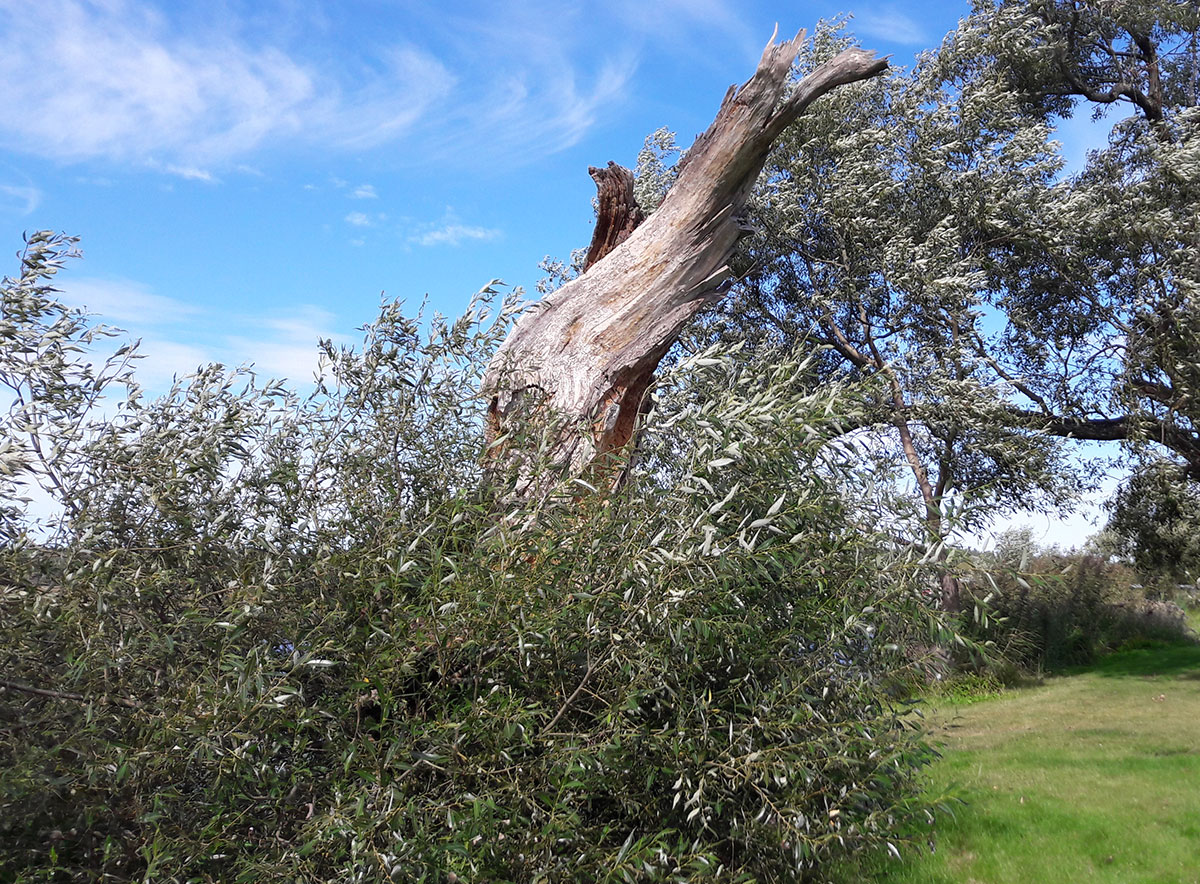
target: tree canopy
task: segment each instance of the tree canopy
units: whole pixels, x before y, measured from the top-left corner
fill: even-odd
[[[803,339],[821,350],[819,376],[869,380],[872,392],[866,427],[894,445],[894,461],[905,469],[932,538],[947,535],[946,509],[967,498],[975,506],[956,510],[955,523],[968,528],[1004,511],[1061,508],[1096,479],[1065,439],[1120,442],[1136,459],[1164,450],[1193,483],[1200,475],[1200,433],[1195,406],[1200,278],[1196,85],[1196,12],[1191,4],[980,3],[938,50],[925,53],[912,71],[897,71],[829,97],[838,113],[798,121],[775,148],[750,203],[753,233],[739,252],[736,284],[700,337],[749,340],[765,351]],[[1064,115],[1093,112],[1111,128],[1107,146],[1091,151],[1082,170],[1068,171],[1052,127]],[[663,157],[675,146],[661,131],[648,140],[641,163],[646,194],[670,182]],[[809,67],[847,43],[843,31],[823,30],[800,63]]]
[[[105,350],[108,332],[61,302],[53,282],[74,254],[74,239],[44,230],[27,237],[16,275],[0,283],[0,382],[9,392],[0,428],[0,880],[809,881],[833,861],[869,849],[894,855],[926,843],[938,798],[921,793],[917,775],[932,755],[900,700],[954,664],[1079,662],[1132,621],[1105,598],[1113,565],[1096,558],[1065,565],[1018,532],[993,556],[955,547],[953,530],[1020,507],[1061,507],[1092,480],[1069,447],[1071,438],[1117,441],[1135,472],[1112,503],[1111,545],[1145,571],[1194,577],[1200,474],[1200,155],[1194,3],[979,2],[959,29],[909,71],[882,72],[836,23],[763,56],[772,78],[730,92],[714,129],[678,159],[668,132],[648,139],[636,179],[604,169],[625,222],[600,231],[583,275],[536,311],[493,281],[454,322],[385,303],[355,348],[323,342],[315,387],[304,394],[244,370],[209,365],[153,399],[136,388],[136,346]],[[598,340],[636,328],[645,359],[615,345],[617,373],[555,387],[555,360],[504,374],[504,359],[588,319],[586,295],[649,266],[678,299],[664,312],[629,317],[600,304]],[[1126,111],[1081,170],[1067,170],[1052,132],[1057,118],[1095,108]],[[569,416],[585,445],[568,449],[550,401],[588,388]],[[604,484],[579,466],[604,447],[625,482]],[[42,525],[21,504],[36,484],[61,510]],[[654,242],[682,243],[693,251],[654,253]]]

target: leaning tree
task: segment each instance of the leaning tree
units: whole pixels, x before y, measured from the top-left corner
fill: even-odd
[[[495,356],[484,379],[483,390],[488,397],[493,462],[518,470],[518,493],[528,496],[563,474],[613,482],[619,474],[615,468],[631,441],[655,369],[689,320],[721,297],[730,275],[728,261],[746,229],[742,210],[776,138],[819,98],[837,87],[872,77],[887,69],[887,61],[861,49],[846,49],[791,86],[790,69],[805,38],[803,30],[795,38],[777,44],[772,36],[752,77],[740,87],[730,87],[713,122],[688,151],[677,178],[658,210],[646,220],[634,200],[632,173],[616,165],[590,170],[599,187],[599,216],[582,275],[549,296],[519,322]],[[515,434],[525,436],[531,417],[543,421],[544,441],[536,466],[532,461],[527,438],[519,445],[504,444]]]

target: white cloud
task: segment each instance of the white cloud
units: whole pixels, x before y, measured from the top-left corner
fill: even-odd
[[[652,40],[695,57],[698,38],[718,31],[738,44],[747,30],[729,0],[664,0],[672,14],[666,24],[640,0],[625,0],[609,22],[597,23],[585,7],[532,0],[505,7],[485,5],[461,12],[428,3],[403,4],[395,14],[397,39],[357,30],[365,16],[324,17],[309,9],[301,27],[295,9],[278,0],[259,13],[216,5],[167,4],[164,0],[42,0],[34,17],[23,0],[0,0],[0,27],[7,37],[0,63],[0,147],[66,161],[104,160],[167,172],[195,180],[213,180],[261,152],[282,147],[360,152],[399,142],[401,162],[479,164],[527,162],[574,145],[625,98],[642,44]],[[334,184],[359,200],[378,196],[372,185]]]
[[[448,66],[462,75],[452,101],[438,104],[439,113],[420,129],[423,156],[486,164],[527,162],[575,145],[607,110],[620,105],[636,67],[638,35],[630,33],[621,21],[594,21],[586,5],[531,1],[516,4],[488,6],[457,14],[444,5],[421,21],[444,51]],[[613,29],[602,37],[603,28]]]
[[[520,122],[520,128],[511,131],[520,131],[522,140],[527,140],[532,136],[545,141],[552,151],[563,150],[578,143],[597,121],[600,111],[615,104],[623,93],[635,67],[633,59],[611,60],[602,66],[590,88],[580,86],[572,74],[564,75],[551,89],[552,106],[557,112],[540,118]],[[504,120],[504,115],[497,115],[496,121]],[[523,116],[528,116],[528,106]],[[522,120],[519,114],[515,120]]]
[[[138,380],[152,396],[168,389],[173,377],[191,374],[201,365],[217,362],[230,366],[253,364],[260,374],[304,383],[310,380],[320,358],[316,343],[322,337],[349,344],[350,339],[336,331],[336,317],[324,308],[301,304],[272,315],[241,315],[213,312],[151,291],[146,285],[134,281],[79,278],[63,284],[62,299],[67,303],[89,309],[99,321],[120,325],[132,339],[142,339],[135,371]],[[230,329],[255,329],[255,334],[230,333]],[[120,345],[112,341],[111,351]]]
[[[135,377],[151,397],[169,388],[175,378],[195,373],[199,367],[217,361],[212,352],[207,348],[151,335],[142,337],[138,352],[143,357],[136,362]]]
[[[41,201],[41,193],[37,188],[30,185],[20,185],[0,184],[0,208],[10,208],[21,215],[28,215],[37,209]]]
[[[377,144],[401,134],[450,89],[454,79],[436,58],[409,45],[388,49],[371,75],[344,86],[339,77],[269,44],[236,39],[232,21],[219,37],[172,30],[164,16],[143,4],[126,0],[86,3],[79,0],[43,0],[35,16],[18,0],[0,0],[0,23],[6,35],[6,50],[0,60],[0,139],[10,147],[67,160],[101,157],[121,161],[157,161],[183,169],[199,169],[277,140],[311,141],[325,145],[359,147]]]
[[[1120,483],[1128,475],[1124,468],[1105,476],[1098,487],[1083,493],[1076,502],[1074,512],[1043,513],[1028,511],[1021,511],[995,519],[988,528],[977,532],[968,538],[977,548],[988,549],[993,548],[997,539],[1007,530],[1024,527],[1033,529],[1035,541],[1044,546],[1056,546],[1065,550],[1081,547],[1088,538],[1104,527],[1108,520],[1105,504],[1112,497]]]
[[[487,241],[496,239],[501,235],[501,231],[477,226],[471,226],[455,223],[448,223],[434,229],[413,237],[412,241],[422,246],[446,246],[457,247],[468,241]]]
[[[62,297],[65,303],[84,308],[98,315],[100,319],[120,323],[136,323],[140,325],[157,326],[185,321],[201,313],[196,306],[154,293],[142,284],[127,280],[109,280],[81,277],[62,283]]]
[[[285,316],[278,316],[263,320],[263,325],[284,335],[291,341],[315,341],[320,337],[328,337],[327,330],[336,318],[333,313],[317,305],[305,304],[296,307]]]
[[[934,42],[920,23],[894,6],[886,6],[881,8],[871,8],[865,11],[854,13],[851,28],[858,36],[869,36],[896,44],[918,46],[930,46]]]
[[[313,305],[300,305],[291,309],[287,315],[255,319],[246,326],[268,330],[273,334],[254,337],[230,336],[225,339],[225,346],[234,364],[253,364],[258,374],[278,378],[287,378],[294,383],[310,382],[318,366],[320,355],[317,345],[319,339],[326,338],[338,343],[349,343],[349,338],[332,330],[337,318],[328,311]]]
[[[465,224],[452,206],[447,206],[442,216],[438,221],[417,226],[416,230],[407,236],[408,242],[424,247],[441,246],[458,247],[469,241],[483,242],[500,238],[504,234],[501,230],[477,225]]]
[[[527,160],[564,150],[578,143],[597,122],[602,111],[619,103],[636,67],[632,56],[604,61],[590,83],[583,83],[565,58],[561,60],[561,68],[552,72],[544,70],[518,70],[497,78],[488,100],[465,110],[477,121],[478,131],[461,126],[446,131],[457,142],[450,148],[478,155],[480,137],[486,139],[488,157],[504,156],[511,160]]]
[[[165,171],[183,178],[186,180],[196,180],[214,184],[217,180],[212,173],[204,169],[188,166],[168,165]]]
[[[355,199],[377,199],[378,195],[373,185],[367,184],[361,184],[349,195]]]
[[[252,364],[257,376],[281,380],[287,379],[293,387],[299,384],[312,383],[320,362],[320,355],[315,336],[311,341],[292,343],[268,340],[263,341],[241,340],[232,342],[244,345],[246,358],[239,364]]]
[[[661,43],[666,42],[674,49],[699,59],[711,58],[712,35],[717,34],[725,47],[733,46],[752,63],[758,59],[769,33],[760,33],[748,23],[754,19],[747,15],[744,7],[728,0],[657,0],[653,3],[642,0],[614,0],[612,9],[624,28]]]
[[[151,396],[167,389],[175,378],[194,373],[200,366],[218,362],[230,367],[249,365],[260,377],[285,378],[297,384],[310,382],[319,362],[318,340],[322,337],[348,343],[347,338],[330,330],[330,321],[320,324],[309,324],[300,320],[277,320],[259,317],[229,318],[247,328],[260,329],[266,333],[252,337],[236,335],[210,335],[202,342],[182,342],[163,335],[151,335],[143,338],[139,350],[143,357],[137,364],[136,377]],[[314,308],[300,307],[301,313]]]
[[[372,222],[370,218],[367,214],[360,212],[352,212],[345,216],[345,221],[353,226],[366,227],[371,226]]]

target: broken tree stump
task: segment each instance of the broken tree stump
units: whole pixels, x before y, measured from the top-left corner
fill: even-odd
[[[775,139],[818,98],[837,87],[872,77],[887,69],[887,61],[861,49],[847,49],[802,78],[787,97],[790,68],[805,38],[803,30],[792,40],[768,43],[754,75],[740,87],[730,87],[711,126],[697,138],[681,163],[678,177],[657,212],[645,220],[633,197],[633,174],[612,162],[607,169],[590,169],[599,189],[599,216],[583,274],[543,300],[518,322],[494,357],[481,387],[489,402],[490,438],[511,440],[488,448],[495,466],[515,466],[520,474],[517,494],[533,494],[564,475],[617,481],[607,464],[628,447],[657,365],[694,315],[720,298],[729,273],[727,262],[744,231],[739,216]],[[534,417],[546,422],[540,458],[523,449],[522,428]]]

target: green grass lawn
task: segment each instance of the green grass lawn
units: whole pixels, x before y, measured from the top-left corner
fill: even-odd
[[[872,871],[839,870],[834,880],[933,884],[1101,882],[1200,882],[1200,646],[1188,645],[1126,651],[1106,657],[1096,666],[972,705],[944,705],[929,712],[929,722],[944,757],[929,770],[930,788],[935,794],[948,790],[967,803],[954,806],[954,817],[937,820],[937,852],[893,861],[880,859]]]

